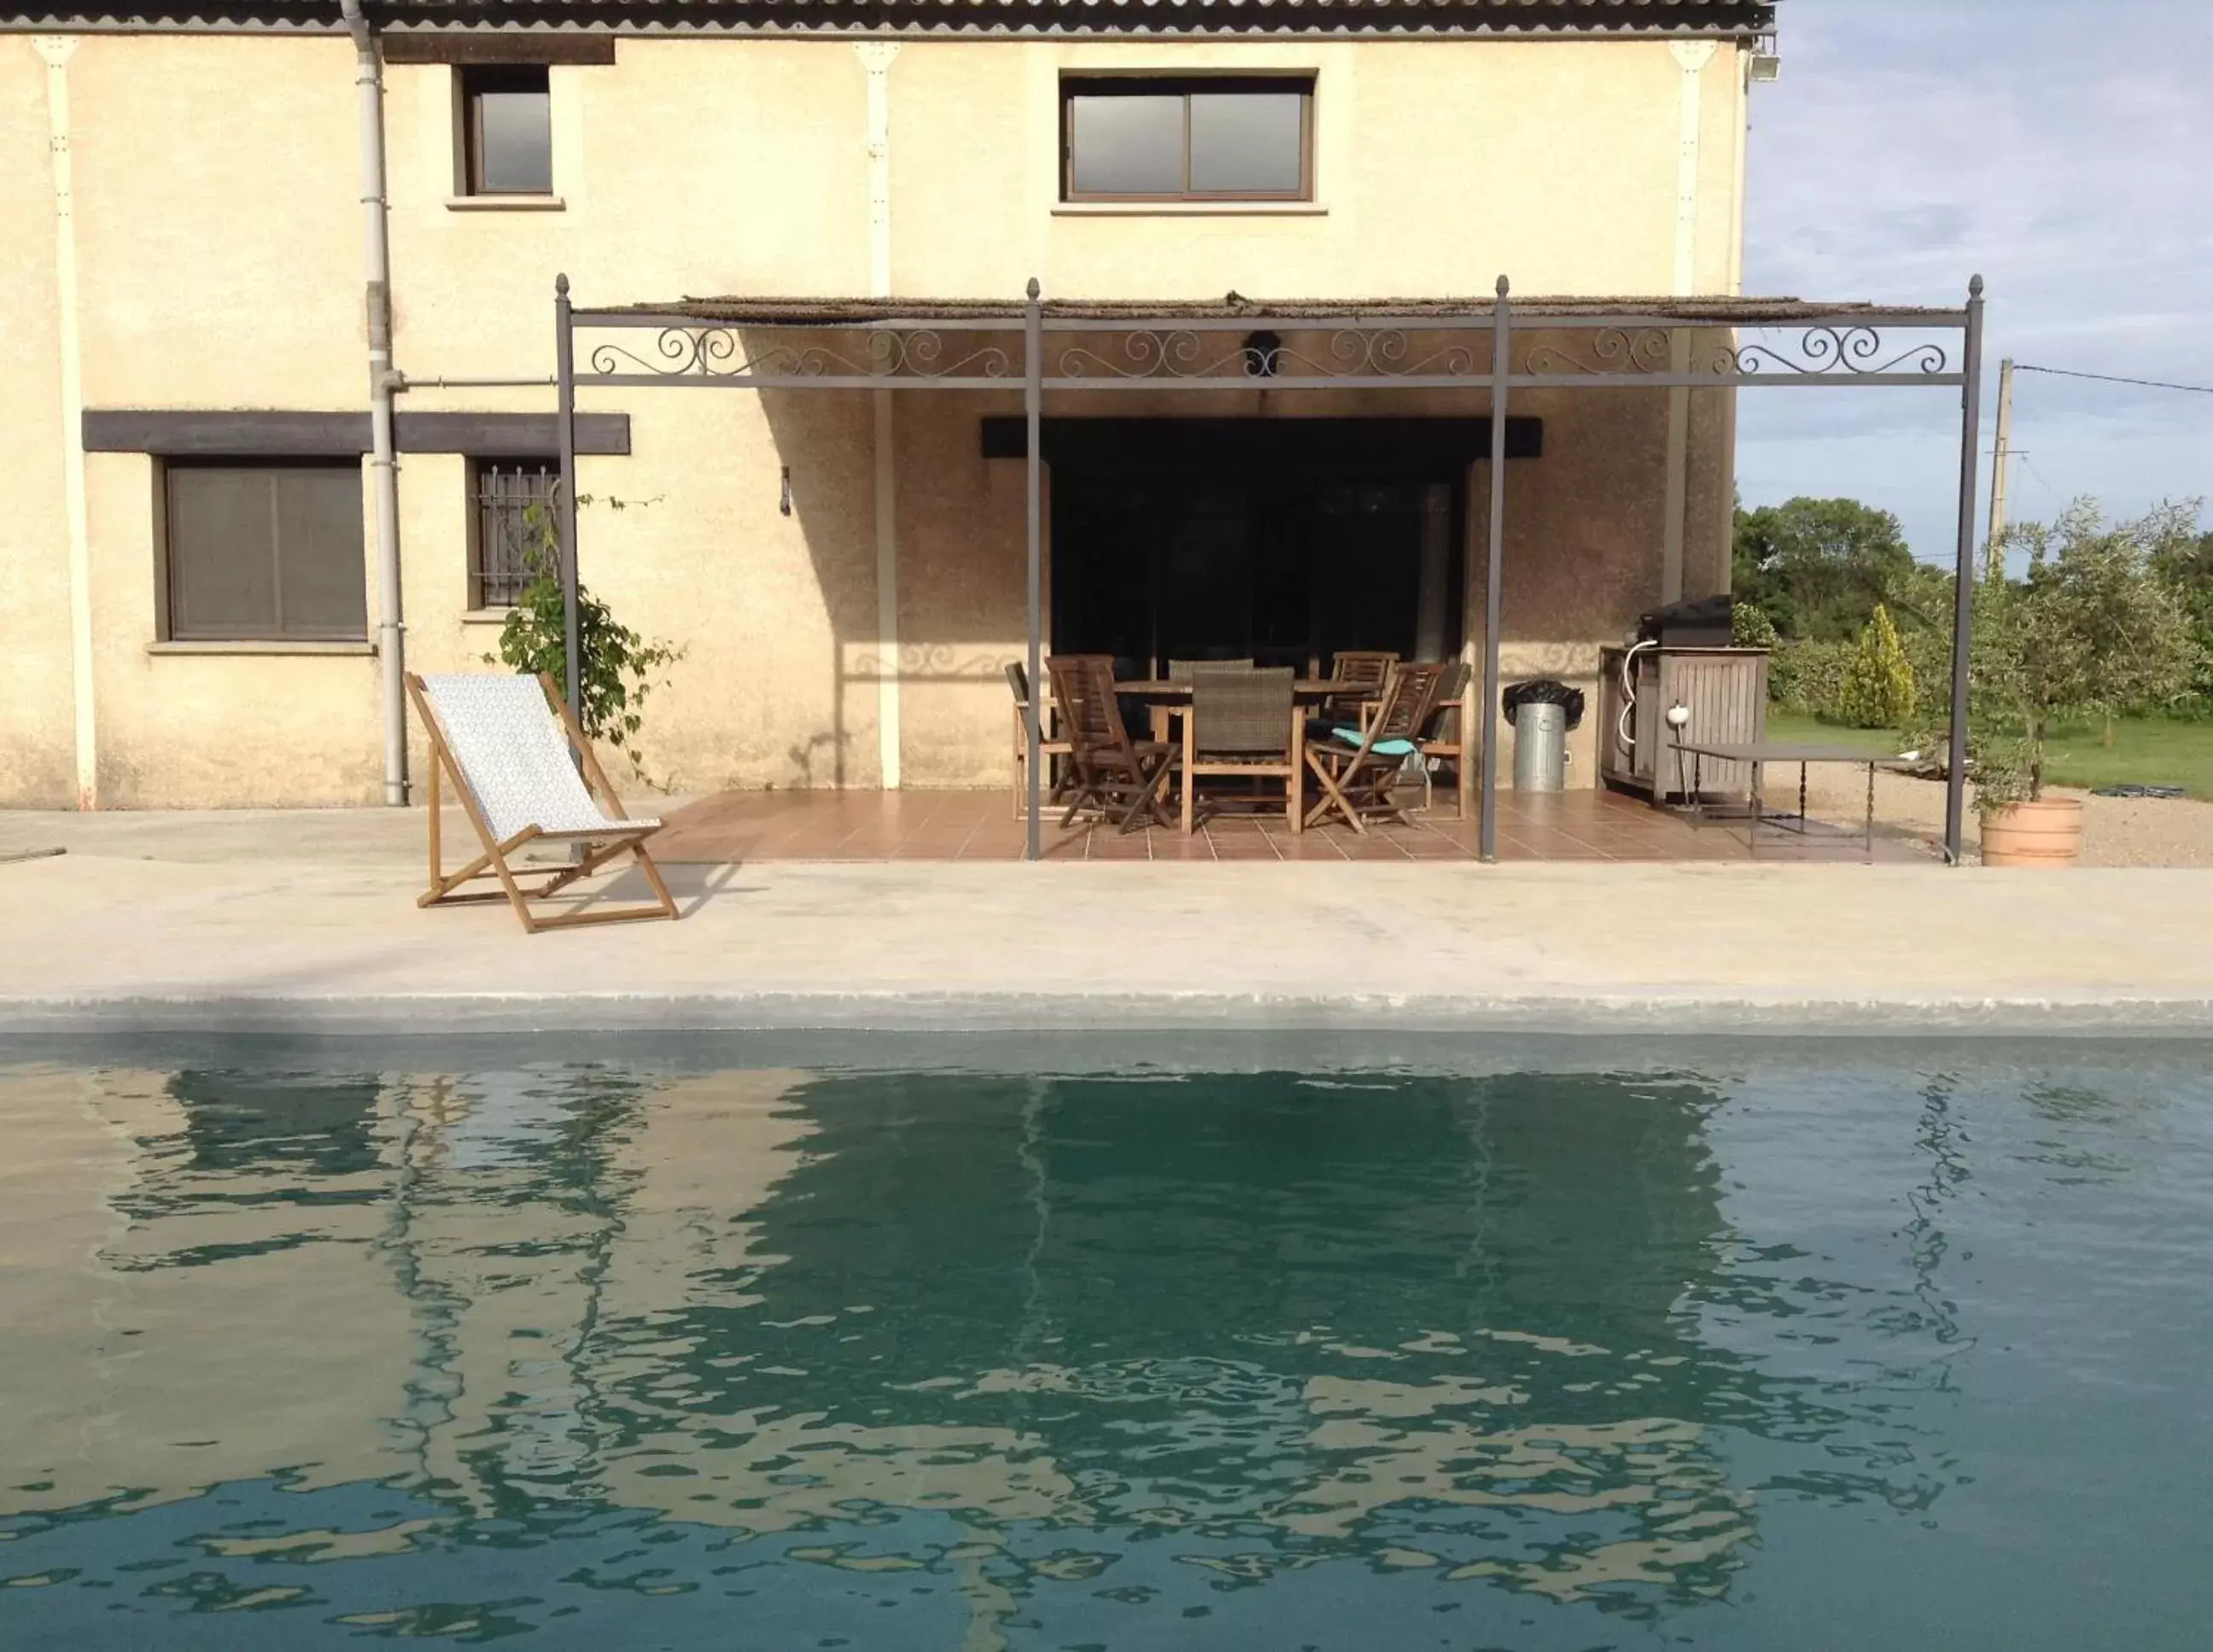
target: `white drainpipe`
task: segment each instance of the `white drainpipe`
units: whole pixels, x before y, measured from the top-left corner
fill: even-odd
[[[354,43],[357,55],[372,433],[371,464],[378,556],[380,603],[378,653],[381,666],[385,757],[384,801],[389,806],[405,806],[408,801],[404,644],[394,430],[393,395],[399,380],[393,365],[381,54],[358,0],[340,0],[340,9]]]

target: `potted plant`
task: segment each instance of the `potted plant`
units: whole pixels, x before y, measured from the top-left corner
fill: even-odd
[[[2077,503],[2054,523],[2017,529],[2031,552],[2026,581],[1986,584],[1978,598],[1970,676],[1969,747],[1984,864],[2057,867],[2072,863],[2081,854],[2082,800],[2046,794],[2047,744],[2064,722],[2103,720],[2186,694],[2200,659],[2186,607],[2155,565],[2154,552],[2169,512],[2109,527],[2088,503]]]
[[[667,668],[685,657],[686,648],[660,638],[649,639],[616,619],[605,602],[580,584],[576,593],[581,684],[578,703],[579,720],[588,739],[606,742],[625,756],[641,783],[668,789],[647,773],[637,747],[644,703],[655,687],[665,686]],[[524,565],[531,578],[505,617],[496,655],[483,655],[485,664],[504,664],[518,673],[551,675],[559,691],[567,695],[565,603],[559,576],[560,560],[558,527],[549,509],[533,505],[525,511]],[[591,496],[578,496],[579,505],[592,503]],[[626,502],[608,500],[618,509]]]

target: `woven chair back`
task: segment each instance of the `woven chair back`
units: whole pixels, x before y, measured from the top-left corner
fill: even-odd
[[[1253,669],[1255,662],[1250,658],[1228,660],[1169,660],[1167,681],[1177,684],[1190,684],[1198,671],[1241,671]]]
[[[1203,756],[1284,758],[1289,750],[1295,674],[1290,668],[1219,669],[1203,668],[1192,675],[1193,747]]]

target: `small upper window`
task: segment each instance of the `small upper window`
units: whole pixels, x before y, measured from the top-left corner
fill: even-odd
[[[470,65],[460,70],[465,155],[465,191],[471,195],[542,195],[552,193],[549,76],[546,65]]]
[[[1313,85],[1311,80],[1256,76],[1236,78],[1095,78],[1064,81],[1064,198],[1070,200],[1307,199],[1312,195],[1311,136]]]
[[[366,634],[362,471],[359,465],[234,461],[169,465],[165,478],[166,636],[175,640],[364,640]]]

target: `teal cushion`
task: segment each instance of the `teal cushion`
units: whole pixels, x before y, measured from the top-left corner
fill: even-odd
[[[1376,742],[1370,749],[1380,755],[1402,758],[1413,753],[1417,748],[1411,741],[1403,739],[1390,739]],[[1363,732],[1356,728],[1340,726],[1331,731],[1336,739],[1356,748],[1362,745]]]

